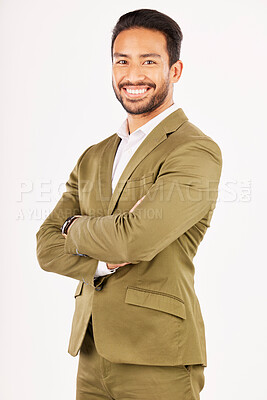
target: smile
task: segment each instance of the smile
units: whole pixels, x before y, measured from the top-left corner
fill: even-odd
[[[145,87],[139,88],[135,87],[123,87],[124,92],[126,93],[127,97],[132,98],[136,98],[143,97],[150,89],[150,87]]]
[[[148,90],[146,89],[133,90],[131,89],[126,89],[127,93],[135,94],[139,94],[144,93]]]

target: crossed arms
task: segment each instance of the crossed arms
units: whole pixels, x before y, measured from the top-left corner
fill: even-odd
[[[149,261],[170,244],[199,221],[211,210],[215,207],[222,164],[221,152],[216,143],[207,137],[202,137],[183,144],[172,151],[165,160],[159,172],[156,182],[151,186],[143,200],[134,210],[117,214],[98,217],[91,215],[83,215],[74,222],[65,239],[61,233],[61,226],[70,215],[81,215],[78,194],[78,167],[81,160],[81,156],[66,185],[66,191],[54,209],[41,226],[37,234],[37,255],[41,268],[77,279],[93,279],[94,274],[97,264],[96,260],[102,260],[110,264],[137,263],[141,261]],[[88,256],[82,257],[76,254],[83,254]]]

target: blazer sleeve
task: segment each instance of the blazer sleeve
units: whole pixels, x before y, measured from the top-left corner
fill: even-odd
[[[142,202],[137,206],[133,212],[125,212],[102,217],[86,216],[77,219],[72,225],[65,241],[65,252],[72,255],[77,250],[92,257],[111,263],[137,263],[141,261],[149,261],[170,244],[203,218],[207,213],[215,208],[218,192],[218,187],[222,165],[222,158],[219,146],[211,139],[206,136],[186,143],[174,149],[166,159],[161,168],[156,181],[150,188]]]
[[[66,190],[58,202],[53,210],[43,223],[36,234],[37,244],[37,258],[41,268],[46,271],[56,273],[87,282],[92,281],[96,267],[96,263],[95,260],[88,256],[86,257],[82,257],[78,255],[67,254],[64,250],[65,240],[61,232],[61,227],[65,220],[70,216],[80,214],[80,209],[78,191],[78,171],[80,162],[83,156],[88,150],[89,150],[90,146],[81,156],[72,172],[66,185]]]

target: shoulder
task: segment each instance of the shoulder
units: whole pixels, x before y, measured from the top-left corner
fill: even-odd
[[[188,120],[187,120],[175,131],[169,136],[172,138],[172,144],[174,151],[187,150],[194,149],[205,150],[215,154],[218,160],[222,161],[222,154],[221,149],[217,142],[210,136],[206,134],[198,127]]]
[[[221,174],[222,164],[222,153],[220,147],[213,138],[204,133],[204,132],[188,120],[185,121],[185,122],[169,135],[167,141],[169,141],[168,147],[170,151],[165,161],[172,166],[180,171],[187,169],[194,170],[196,175],[201,171],[207,175],[214,175],[218,176]]]
[[[110,143],[113,143],[116,138],[117,134],[115,133],[101,141],[88,147],[81,155],[78,160],[77,164],[78,168],[83,162],[88,160],[89,157],[92,162],[94,158],[99,156]]]

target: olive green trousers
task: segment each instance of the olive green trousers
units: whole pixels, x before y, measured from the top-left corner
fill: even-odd
[[[156,366],[112,363],[99,355],[96,350],[93,337],[93,331],[91,319],[80,351],[77,377],[76,396],[76,400],[98,400],[102,399],[129,400],[200,400],[199,394],[204,386],[204,367],[200,365],[178,366]]]

